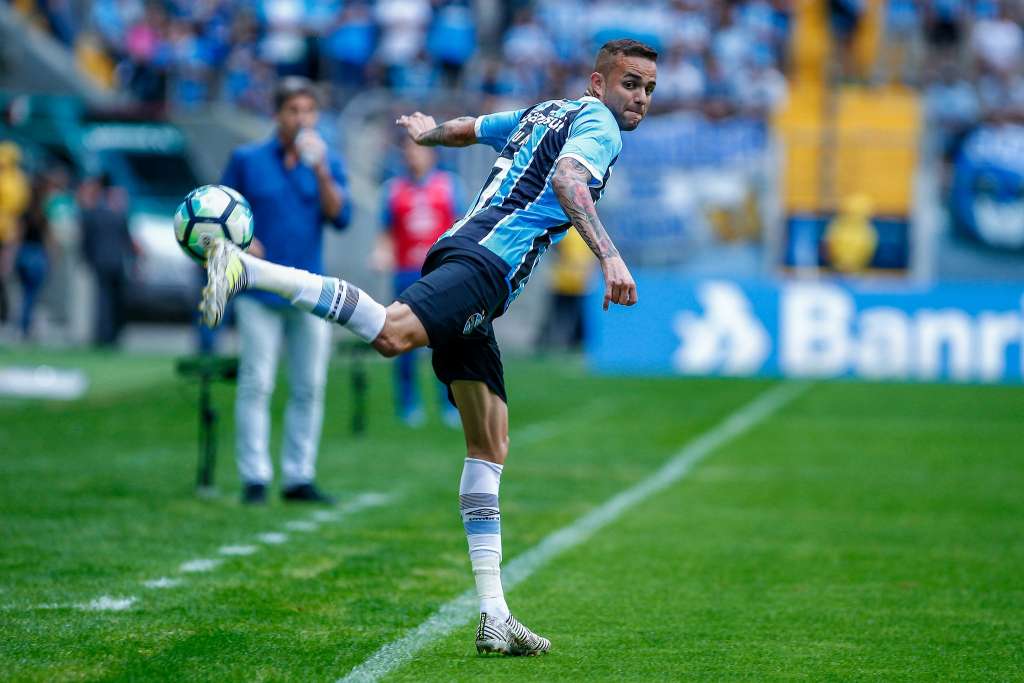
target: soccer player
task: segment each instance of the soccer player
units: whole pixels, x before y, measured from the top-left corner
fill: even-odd
[[[509,613],[500,580],[501,553],[499,483],[509,446],[507,405],[502,365],[492,325],[523,289],[540,256],[573,226],[600,261],[605,281],[604,306],[637,304],[636,284],[594,210],[621,147],[620,131],[634,130],[646,114],[655,86],[657,52],[638,41],[624,39],[608,42],[598,52],[585,97],[545,101],[523,110],[454,119],[440,124],[419,111],[396,121],[417,144],[461,147],[483,142],[500,153],[483,187],[467,213],[439,238],[427,256],[422,276],[386,308],[351,283],[266,262],[242,252],[232,243],[217,239],[208,250],[207,267],[209,278],[200,307],[208,325],[218,325],[229,297],[245,289],[268,290],[289,299],[295,307],[343,325],[388,358],[429,345],[435,374],[445,383],[462,419],[467,449],[458,497],[481,609],[476,641],[478,651],[527,656],[549,651],[550,641],[531,632]]]

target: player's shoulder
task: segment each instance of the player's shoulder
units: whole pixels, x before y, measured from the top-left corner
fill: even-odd
[[[589,95],[570,102],[571,106],[577,106],[569,133],[570,138],[576,136],[599,137],[616,145],[621,144],[621,136],[617,121],[611,111],[599,100]]]
[[[577,121],[584,121],[597,123],[605,127],[618,131],[618,126],[612,113],[605,104],[596,98],[589,95],[570,101],[579,108],[576,118]]]

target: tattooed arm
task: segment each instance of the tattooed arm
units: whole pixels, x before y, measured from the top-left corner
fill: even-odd
[[[636,285],[629,271],[598,217],[590,192],[589,183],[592,174],[580,163],[568,156],[558,161],[552,182],[552,186],[560,203],[576,230],[600,261],[606,285],[603,306],[606,311],[610,302],[628,306],[638,303]]]
[[[396,120],[396,124],[404,127],[412,139],[418,144],[425,146],[434,146],[463,147],[471,145],[477,142],[475,127],[476,118],[468,116],[456,118],[437,125],[433,117],[428,116],[420,112],[416,112],[410,115],[403,115]]]

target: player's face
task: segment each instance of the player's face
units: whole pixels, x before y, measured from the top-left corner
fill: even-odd
[[[639,57],[619,55],[613,67],[605,77],[598,79],[601,83],[593,82],[592,87],[600,100],[611,110],[621,130],[626,131],[634,130],[647,113],[656,83],[656,66],[655,62]]]
[[[312,97],[301,93],[285,100],[276,115],[276,119],[279,135],[287,143],[293,142],[301,129],[315,126],[318,116],[318,110],[316,100]]]

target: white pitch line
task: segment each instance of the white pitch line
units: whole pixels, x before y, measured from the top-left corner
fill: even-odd
[[[3,610],[15,610],[22,611],[27,609],[38,610],[59,610],[74,609],[86,611],[124,611],[130,609],[138,600],[135,596],[123,597],[102,596],[87,603],[67,604],[50,603],[35,605],[27,608],[13,605],[3,606]]]
[[[84,604],[76,606],[80,609],[90,611],[122,611],[130,609],[138,599],[133,596],[122,598],[117,598],[109,596],[102,596]]]
[[[340,517],[338,512],[331,510],[317,510],[310,515],[311,520],[322,523],[326,523],[338,521]]]
[[[503,587],[507,592],[531,576],[535,571],[560,554],[581,544],[598,531],[618,519],[631,508],[677,482],[688,474],[696,464],[723,445],[744,433],[780,409],[810,386],[802,381],[776,385],[691,442],[664,464],[657,472],[615,496],[569,525],[553,533],[506,565],[502,572]],[[474,590],[470,590],[445,604],[426,621],[404,636],[383,646],[361,664],[340,679],[339,683],[376,681],[411,660],[415,653],[468,622],[474,615],[478,600]]]
[[[286,543],[288,539],[287,534],[276,532],[268,532],[257,535],[259,541],[266,544],[275,545]]]
[[[210,571],[218,567],[222,564],[223,560],[219,559],[201,558],[187,561],[180,565],[179,571],[185,573],[198,573]]]
[[[229,545],[220,547],[217,553],[227,556],[246,556],[254,554],[258,551],[258,547],[253,545]]]
[[[395,495],[391,493],[367,492],[357,496],[339,508],[337,512],[342,515],[354,513],[368,508],[381,506],[391,501]]]
[[[367,492],[358,495],[335,510],[314,512],[312,516],[313,521],[296,520],[286,525],[296,530],[305,531],[315,531],[320,523],[340,521],[344,516],[369,508],[383,505],[391,501],[394,495],[375,492]],[[87,603],[69,604],[48,603],[26,607],[14,605],[1,605],[0,611],[23,610],[27,609],[46,610],[77,609],[91,611],[123,611],[129,609],[138,602],[138,598],[134,596],[120,598],[108,596],[102,596]],[[200,558],[183,562],[177,570],[182,573],[199,573],[211,571],[223,564],[224,560],[219,558]],[[252,545],[227,545],[220,548],[217,553],[224,556],[247,556],[258,552],[259,547]],[[172,588],[183,584],[184,580],[180,578],[161,577],[141,582],[144,587],[152,589]],[[268,545],[278,545],[286,543],[289,539],[287,534],[276,532],[270,532],[257,535],[259,541]]]

